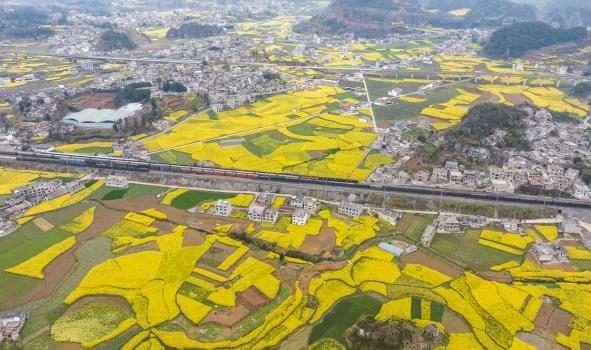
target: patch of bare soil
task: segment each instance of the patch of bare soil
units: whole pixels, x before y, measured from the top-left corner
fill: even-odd
[[[206,323],[211,322],[217,323],[227,327],[231,327],[250,314],[248,308],[243,304],[239,304],[238,298],[236,307],[223,310],[212,310],[202,322],[202,323]]]
[[[205,241],[205,234],[202,233],[198,231],[191,229],[189,229],[184,232],[183,239],[184,239],[183,243],[183,247],[196,246],[203,244]]]
[[[480,276],[486,279],[493,280],[497,282],[508,283],[512,282],[512,277],[510,273],[506,271],[482,271],[481,273],[480,271]]]
[[[56,350],[86,350],[86,348],[79,344],[75,343],[61,343],[56,346]]]
[[[442,260],[432,256],[428,254],[421,250],[418,250],[410,254],[405,255],[401,257],[401,261],[406,264],[408,263],[419,264],[423,265],[438,271],[451,277],[455,279],[461,275],[462,271],[454,266]]]
[[[534,322],[536,329],[534,333],[548,339],[554,339],[550,337],[557,333],[561,333],[567,336],[570,336],[571,330],[569,326],[569,322],[573,316],[569,313],[560,309],[553,305],[548,303],[544,303],[541,308]]]
[[[50,230],[55,226],[49,222],[44,218],[40,217],[33,219],[33,222],[38,228],[44,232],[46,232]]]
[[[552,344],[553,346],[554,342],[550,340],[544,338],[538,335],[532,333],[528,333],[520,332],[522,333],[517,333],[517,337],[523,341],[527,343],[536,347],[536,349],[544,350],[548,350],[553,349]]]
[[[269,298],[262,293],[255,287],[249,287],[244,293],[240,293],[237,298],[237,302],[246,306],[250,313],[252,313],[259,309],[262,306],[269,302]]]
[[[321,230],[319,235],[315,236],[311,235],[308,235],[300,249],[303,252],[310,255],[316,255],[328,250],[336,245],[336,239],[334,229],[328,227],[326,222],[324,222]]]
[[[280,348],[283,350],[304,350],[308,348],[308,340],[312,331],[312,327],[308,326],[302,328],[298,331],[294,333],[283,342],[281,344]]]
[[[463,318],[454,312],[448,309],[446,309],[443,315],[442,323],[445,327],[446,331],[450,333],[467,333],[471,332],[471,327],[465,322]]]
[[[77,236],[79,242],[84,242],[101,235],[103,233],[117,222],[124,217],[125,213],[114,210],[109,209],[99,205],[96,207],[95,214],[95,219],[92,225],[85,231]]]
[[[98,92],[94,93],[84,94],[73,98],[66,102],[78,109],[82,110],[87,108],[102,109],[115,109],[115,98],[117,95],[117,93],[111,92]]]
[[[475,105],[486,103],[498,103],[500,100],[497,96],[488,92],[483,91],[479,90],[476,90],[475,93],[482,95],[472,104]]]
[[[524,103],[531,102],[527,98],[520,94],[506,94],[508,93],[504,94],[504,95],[507,101],[511,103],[513,105],[519,105]]]
[[[573,272],[576,270],[568,263],[560,263],[558,264],[546,264],[542,267],[547,270],[558,270],[566,272]]]

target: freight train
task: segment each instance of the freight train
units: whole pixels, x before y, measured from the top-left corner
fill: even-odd
[[[420,186],[399,186],[375,184],[370,184],[354,180],[261,172],[248,171],[200,166],[178,165],[148,161],[142,161],[102,156],[94,156],[47,152],[6,151],[0,150],[0,155],[14,156],[19,161],[50,163],[84,167],[141,172],[148,172],[152,171],[163,172],[248,179],[261,181],[323,185],[329,187],[352,188],[393,193],[403,193],[429,196],[435,199],[447,197],[488,201],[516,203],[532,205],[567,207],[591,209],[591,202],[582,200],[539,197],[517,194],[498,194],[482,192]]]

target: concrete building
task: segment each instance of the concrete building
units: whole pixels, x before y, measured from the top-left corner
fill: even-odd
[[[73,194],[74,194],[81,191],[85,188],[85,184],[84,181],[80,180],[73,180],[75,181],[68,182],[65,186],[68,193]]]
[[[21,226],[11,221],[0,221],[0,237],[6,236],[7,235],[17,230],[17,229]]]
[[[428,171],[424,170],[419,170],[421,171],[416,172],[413,177],[413,181],[419,183],[424,183],[428,181],[430,177],[430,175]]]
[[[293,214],[292,217],[292,224],[300,226],[305,226],[309,219],[309,214],[307,210],[303,209],[296,209]]]
[[[275,194],[271,193],[262,193],[258,195],[256,199],[256,202],[264,206],[269,206],[273,204],[275,198]]]
[[[275,208],[270,208],[257,204],[253,204],[249,209],[248,214],[248,218],[250,221],[257,222],[273,223],[273,224],[277,222],[279,215],[279,211]]]
[[[338,209],[338,213],[343,215],[352,217],[356,217],[360,216],[363,212],[364,208],[363,205],[346,201],[344,201],[339,204]]]
[[[398,256],[409,254],[417,250],[417,246],[400,241],[391,241],[389,242],[383,242],[378,245],[378,247],[384,250],[394,254]]]
[[[319,205],[318,201],[314,198],[308,197],[297,196],[292,198],[290,202],[290,206],[297,209],[305,209],[307,212],[311,214],[316,213],[319,207]]]
[[[448,178],[448,170],[444,168],[435,168],[432,173],[431,179],[436,182],[447,182]]]
[[[463,176],[462,172],[455,170],[450,172],[450,184],[455,185],[461,185],[463,182]]]
[[[428,247],[431,245],[432,241],[434,238],[436,233],[436,229],[435,225],[432,223],[428,225],[424,231],[421,236],[421,244],[426,247]]]
[[[578,199],[586,199],[590,198],[591,192],[588,186],[584,184],[577,183],[573,185],[573,195]]]
[[[51,181],[35,183],[19,187],[14,189],[13,193],[15,197],[30,197],[43,196],[55,191],[57,189],[62,185],[62,180],[51,180]]]
[[[24,326],[26,321],[30,316],[23,311],[19,311],[0,317],[0,343],[6,340],[7,341],[17,342],[20,338],[20,332]]]
[[[439,220],[439,223],[437,227],[437,232],[440,233],[457,233],[462,232],[460,224],[456,216],[452,215],[447,215],[449,216],[445,216]]]
[[[217,216],[219,216],[228,217],[232,212],[233,208],[231,204],[227,201],[223,200],[219,199],[221,200],[217,200],[214,206],[213,210],[213,214]]]
[[[106,186],[111,187],[126,189],[129,187],[128,180],[126,177],[122,176],[108,176],[106,179]]]
[[[532,254],[536,260],[540,264],[548,264],[567,263],[570,261],[567,257],[568,253],[565,248],[558,244],[550,242],[551,243],[543,242],[535,242],[531,250]]]

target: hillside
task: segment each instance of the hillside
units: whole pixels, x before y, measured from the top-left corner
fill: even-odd
[[[502,28],[494,32],[489,40],[484,47],[484,54],[492,58],[514,58],[521,57],[529,51],[553,45],[582,39],[587,36],[587,30],[583,27],[578,27],[570,29],[558,29],[542,22],[526,22],[519,23]]]
[[[130,38],[126,33],[110,30],[102,34],[98,41],[97,46],[99,50],[109,51],[125,49],[128,50],[134,50],[137,46]]]
[[[513,19],[517,21],[533,21],[537,20],[535,7],[527,4],[518,4],[508,0],[431,0],[429,7],[440,10],[440,16],[434,19],[434,24],[451,27],[455,26],[460,27],[495,27],[502,26],[505,20]],[[464,11],[454,12],[461,9]]]
[[[54,13],[48,9],[42,7],[22,6],[11,8],[5,8],[0,6],[0,36],[12,39],[40,39],[54,35],[55,31],[45,26],[56,23],[63,23],[64,19],[63,15],[56,21],[50,20],[50,15],[55,15],[59,13]]]
[[[333,0],[327,8],[320,14],[308,21],[297,24],[294,29],[297,32],[311,34],[328,34],[336,35],[348,33],[353,33],[359,37],[374,38],[383,37],[391,33],[403,31],[403,23],[417,23],[424,22],[429,15],[416,0]]]
[[[183,24],[177,28],[171,28],[165,37],[173,39],[180,38],[203,38],[222,34],[223,30],[221,27],[193,22]]]
[[[446,135],[446,141],[444,148],[449,151],[469,146],[474,147],[481,147],[489,149],[493,158],[502,157],[504,149],[526,150],[531,147],[524,136],[526,112],[522,111],[521,109],[500,104],[489,104],[476,105],[472,108],[467,116],[463,119],[461,123],[451,129]],[[498,131],[502,131],[506,133],[504,137],[493,145],[486,140]]]

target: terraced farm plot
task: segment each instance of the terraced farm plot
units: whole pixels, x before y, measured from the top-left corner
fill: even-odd
[[[37,311],[30,320],[31,330],[26,330],[35,343],[52,349],[63,343],[74,342],[86,348],[101,349],[149,347],[220,349],[237,347],[259,349],[283,345],[293,334],[304,335],[302,342],[317,343],[332,337],[345,346],[344,332],[361,318],[369,315],[381,320],[396,318],[406,319],[421,327],[431,324],[451,334],[452,344],[477,343],[486,349],[506,348],[525,346],[515,336],[520,332],[532,332],[538,313],[544,313],[543,295],[557,300],[556,312],[564,317],[556,341],[572,349],[590,342],[589,311],[589,272],[570,272],[543,268],[530,261],[506,265],[509,273],[521,283],[499,283],[465,271],[443,271],[421,257],[406,256],[401,259],[367,241],[377,235],[380,224],[373,216],[343,220],[324,209],[305,226],[293,226],[286,215],[275,225],[262,224],[245,230],[248,239],[241,235],[237,218],[205,218],[203,213],[199,220],[218,221],[216,234],[200,233],[201,222],[192,230],[173,222],[184,210],[168,207],[165,214],[153,208],[141,211],[115,212],[110,225],[105,225],[103,215],[85,218],[95,207],[104,213],[109,203],[98,198],[91,203],[78,204],[39,216],[56,226],[45,233],[31,221],[13,234],[0,240],[7,253],[0,253],[0,266],[2,270],[21,265],[21,272],[32,272],[24,267],[34,261],[44,264],[55,255],[50,250],[64,240],[78,240],[76,253],[82,264],[65,277],[67,283],[45,299],[24,304],[23,309]],[[491,263],[511,261],[507,253],[477,244],[479,238],[521,247],[528,242],[493,231],[469,231],[464,235],[438,235],[432,245],[433,250],[458,263],[483,272]],[[252,239],[293,237],[306,239],[324,234],[329,227],[339,246],[348,250],[344,258],[316,264],[261,248]],[[17,293],[40,285],[37,279],[2,271],[0,281],[11,285],[0,297],[0,303],[19,297]],[[212,194],[174,189],[162,201],[182,207],[215,200]],[[403,218],[398,229],[416,238],[420,227],[430,219],[415,216]],[[94,231],[95,239],[85,240],[86,231],[74,235],[59,228],[72,226],[77,233],[89,225],[103,225],[104,231]],[[254,199],[250,194],[226,194],[244,207]],[[109,254],[88,258],[89,249],[95,249],[98,241]],[[135,197],[123,197],[117,204],[118,208],[137,205]],[[141,189],[141,193],[158,193],[161,188]],[[299,247],[290,240],[290,249],[305,254]],[[37,278],[48,278],[34,270]],[[312,333],[298,332],[307,327]],[[75,219],[65,216],[70,211]]]

